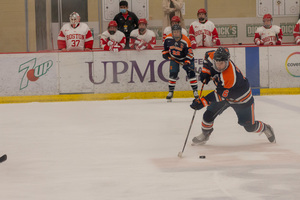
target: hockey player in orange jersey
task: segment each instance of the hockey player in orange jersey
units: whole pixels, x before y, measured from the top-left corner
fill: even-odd
[[[195,74],[194,59],[193,51],[191,48],[191,43],[187,36],[183,35],[181,32],[182,28],[178,25],[174,25],[172,28],[172,33],[167,36],[164,43],[164,49],[162,52],[163,58],[171,61],[170,63],[169,86],[169,92],[166,98],[169,102],[172,100],[175,87],[178,75],[180,69],[180,65],[182,65],[184,70],[186,71],[189,82],[192,88],[194,97],[198,97],[198,90],[197,79]]]
[[[207,108],[203,115],[202,126],[202,133],[198,136],[193,138],[193,145],[201,145],[207,142],[213,130],[214,121],[216,117],[229,107],[232,107],[238,118],[238,123],[245,128],[247,132],[263,133],[268,137],[269,142],[274,143],[276,142],[274,132],[271,126],[261,121],[255,120],[254,113],[254,100],[249,83],[246,77],[244,77],[240,70],[230,59],[230,54],[228,48],[220,47],[215,51],[214,50],[206,52],[200,77],[201,82],[208,84],[211,79],[216,86],[216,89],[204,97],[195,98],[191,106],[192,109],[199,110],[206,106]]]

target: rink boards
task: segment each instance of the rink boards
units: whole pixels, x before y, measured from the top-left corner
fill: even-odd
[[[161,49],[155,50],[147,50],[140,52],[132,50],[122,51],[117,53],[100,51],[86,52],[66,52],[32,53],[0,54],[1,60],[1,85],[0,93],[2,103],[13,102],[52,101],[87,100],[112,99],[153,98],[164,98],[168,90],[168,78],[170,62],[163,59],[161,55]],[[276,94],[300,94],[300,55],[299,46],[248,47],[242,46],[233,46],[229,48],[231,54],[231,58],[249,80],[255,95]],[[191,89],[187,79],[185,71],[181,69],[176,86],[176,97],[192,97]],[[194,50],[196,71],[199,72],[201,69],[205,52],[216,48],[201,48]],[[214,85],[211,82],[205,89],[204,94],[214,89]]]

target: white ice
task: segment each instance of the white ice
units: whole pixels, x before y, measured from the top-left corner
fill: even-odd
[[[176,156],[182,149],[194,111],[189,106],[193,99],[174,99],[172,103],[167,103],[164,99],[144,100],[94,101],[42,103],[0,104],[0,154],[8,154],[8,160],[0,164],[0,200],[149,200],[227,200],[232,199],[241,200],[285,200],[300,199],[300,95],[255,96],[255,118],[271,125],[275,131],[277,144],[270,144],[264,134],[248,133],[237,123],[237,117],[231,108],[227,110],[215,120],[214,132],[205,146],[191,146],[191,139],[200,133],[200,126],[204,109],[197,112],[182,159]],[[199,159],[199,155],[205,155],[207,159]]]

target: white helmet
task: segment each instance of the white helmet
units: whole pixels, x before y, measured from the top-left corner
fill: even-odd
[[[71,13],[69,18],[71,26],[74,28],[75,28],[79,25],[80,21],[80,15],[76,12],[72,12],[74,13]]]

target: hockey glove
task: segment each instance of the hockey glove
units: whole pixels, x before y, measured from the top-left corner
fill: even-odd
[[[257,38],[255,40],[255,44],[259,46],[260,45],[264,45],[263,41]]]
[[[202,72],[200,74],[200,81],[205,84],[208,84],[210,80],[210,76],[211,77],[209,74]]]
[[[204,98],[206,97],[201,97],[203,98],[198,98],[194,99],[191,105],[190,106],[191,108],[195,110],[199,110],[203,108],[204,107],[209,105],[206,99]]]
[[[216,38],[212,41],[218,46],[221,44],[219,38]]]
[[[170,57],[169,51],[163,51],[162,53],[162,57],[167,60],[170,60],[171,56]]]
[[[299,45],[300,45],[300,36],[297,36],[295,39],[296,44]]]
[[[194,40],[192,41],[191,42],[191,47],[192,49],[196,49],[196,41]]]
[[[279,38],[276,43],[276,45],[281,45],[281,40]]]

